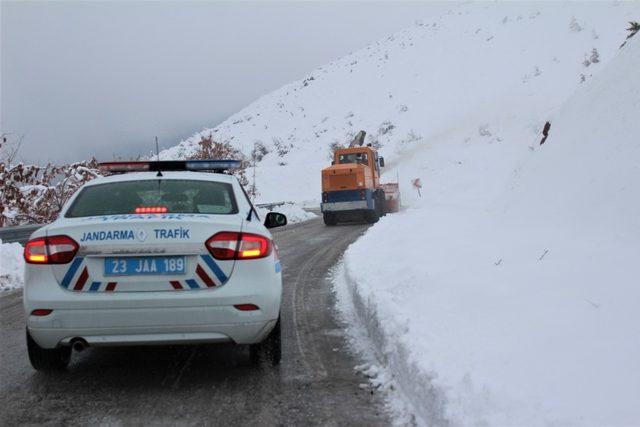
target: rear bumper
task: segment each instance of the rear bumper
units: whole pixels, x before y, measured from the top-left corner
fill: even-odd
[[[184,307],[83,310],[54,310],[50,315],[42,317],[29,316],[27,323],[32,338],[43,348],[54,348],[59,345],[67,345],[75,338],[83,338],[89,345],[98,346],[154,344],[197,343],[202,342],[233,342],[239,344],[249,344],[261,342],[268,334],[275,324],[277,317],[271,319],[261,310],[246,312],[239,311],[232,307]]]
[[[375,197],[373,189],[362,189],[360,190],[344,190],[324,192],[322,195],[321,212],[327,212],[360,211],[370,210],[375,208]]]
[[[240,344],[250,344],[262,341],[273,327],[280,313],[282,289],[282,274],[275,269],[275,260],[272,256],[267,259],[251,260],[236,264],[232,278],[223,286],[207,289],[155,292],[76,292],[65,289],[58,285],[49,267],[28,265],[25,271],[24,304],[28,329],[36,343],[44,348],[53,348],[61,344],[66,345],[74,338],[82,338],[92,345],[159,344],[205,342],[232,342]],[[241,311],[235,308],[235,304],[256,304],[260,309],[252,311]],[[51,314],[44,316],[30,315],[35,309],[52,309]]]
[[[321,206],[321,211],[324,212],[354,211],[355,210],[363,210],[372,209],[368,206],[368,202],[365,200],[360,201],[354,201],[322,203]]]

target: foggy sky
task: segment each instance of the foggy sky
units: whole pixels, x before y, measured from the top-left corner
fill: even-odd
[[[156,134],[162,147],[170,146],[204,127],[212,127],[260,96],[304,75],[316,68],[414,23],[415,19],[427,19],[453,6],[433,3],[387,2],[284,2],[13,2],[1,1],[1,45],[0,130],[25,136],[19,157],[27,162],[74,161],[95,156],[109,161],[114,155],[125,158],[150,152]]]

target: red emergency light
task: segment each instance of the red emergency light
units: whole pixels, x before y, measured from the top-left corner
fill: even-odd
[[[169,209],[165,206],[142,206],[140,207],[136,207],[135,209],[135,213],[138,214],[150,214],[167,213]]]

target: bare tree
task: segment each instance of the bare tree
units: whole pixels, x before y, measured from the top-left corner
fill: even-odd
[[[63,165],[56,165],[48,164],[43,167],[35,165],[25,165],[21,163],[10,165],[6,163],[0,163],[0,226],[27,224],[39,224],[51,222],[55,219],[64,205],[81,185],[101,175],[97,168],[97,161],[93,159],[88,162],[79,162]]]
[[[13,164],[20,150],[24,136],[23,135],[19,136],[16,140],[12,141],[9,140],[11,133],[0,133],[0,162],[7,164]]]

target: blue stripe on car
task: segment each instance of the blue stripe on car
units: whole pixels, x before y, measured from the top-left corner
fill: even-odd
[[[61,286],[67,289],[72,279],[83,261],[83,257],[76,257],[67,271],[61,283]]]
[[[211,256],[205,255],[201,255],[202,258],[210,269],[211,269],[216,276],[220,282],[221,284],[225,284],[228,280],[228,278],[226,275],[214,260]]]
[[[192,279],[188,279],[184,281],[188,284],[188,285],[190,288],[195,289],[199,289],[200,287],[196,281]]]
[[[101,282],[93,282],[88,290],[93,292],[98,291],[99,288],[101,284]]]

